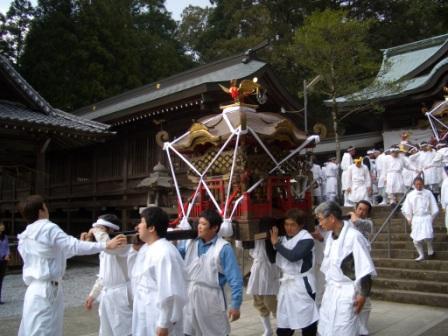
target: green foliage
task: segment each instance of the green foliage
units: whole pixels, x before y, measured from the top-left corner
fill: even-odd
[[[365,86],[374,78],[378,65],[375,61],[373,50],[369,47],[365,41],[373,21],[369,20],[361,21],[348,17],[347,11],[339,10],[327,10],[320,12],[316,12],[306,18],[304,25],[296,32],[289,50],[297,63],[308,69],[313,76],[320,75],[322,79],[316,89],[332,100],[332,123],[335,134],[336,150],[336,156],[338,160],[340,156],[339,131],[339,113],[335,100],[338,96],[342,96],[353,92]]]
[[[38,7],[38,11],[27,38],[26,49],[19,61],[24,75],[37,90],[55,106],[67,110],[75,109],[98,101],[184,70],[192,65],[192,61],[186,55],[180,43],[173,38],[177,23],[167,13],[162,0],[40,0]]]
[[[1,29],[0,34],[0,51],[10,59],[15,65],[23,52],[26,34],[27,34],[30,24],[34,16],[34,9],[29,0],[14,0],[11,4],[6,14],[6,16],[0,13],[0,25]]]
[[[323,79],[320,86],[321,90],[329,97],[341,96],[352,92],[363,86],[372,79],[378,69],[378,65],[375,61],[374,52],[365,42],[368,33],[373,21],[369,20],[360,21],[348,18],[346,11],[326,10],[322,12],[315,12],[305,20],[305,24],[296,33],[289,50],[297,63],[307,69],[314,75],[321,75]]]
[[[422,39],[441,34],[445,34],[448,30],[448,2],[443,0],[397,0],[393,1],[387,0],[352,0],[349,7],[351,16],[361,20],[368,18],[374,19],[375,21],[367,40],[370,46],[375,49],[387,48],[401,44],[413,42]]]
[[[8,14],[0,18],[0,51],[16,62],[24,76],[55,106],[69,110],[100,100],[192,67],[196,63],[206,63],[247,50],[266,40],[272,41],[270,46],[258,52],[257,56],[270,63],[291,93],[301,93],[303,79],[312,79],[317,72],[327,77],[319,87],[326,95],[352,93],[371,79],[381,58],[380,49],[444,33],[448,30],[448,2],[439,0],[319,0],[307,1],[285,0],[210,0],[212,6],[204,8],[189,6],[183,12],[181,21],[177,24],[166,10],[162,0],[39,0],[36,15],[30,27],[31,13],[27,0],[15,0]],[[333,30],[328,21],[326,36],[308,41],[298,41],[298,34],[308,25],[313,13],[341,9],[345,10],[346,25]],[[334,69],[328,66],[333,49],[315,50],[319,43],[329,42],[341,33],[350,34],[349,38],[338,40],[335,51],[345,63],[334,62]],[[311,98],[314,109],[324,109],[323,105],[315,106],[321,96],[315,95]],[[332,85],[330,79],[331,71],[335,71]],[[28,33],[27,38],[23,49],[23,38]],[[362,28],[353,28],[356,22]]]

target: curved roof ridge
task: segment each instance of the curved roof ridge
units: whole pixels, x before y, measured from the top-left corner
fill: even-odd
[[[8,74],[10,79],[14,80],[14,83],[27,98],[32,101],[37,109],[47,115],[51,113],[53,109],[49,102],[48,102],[27,82],[20,74],[10,63],[4,55],[0,55],[0,65]]]
[[[388,48],[382,50],[385,57],[389,57],[400,54],[431,47],[444,44],[448,39],[448,33],[442,35],[430,37],[425,39],[392,47]]]
[[[162,88],[167,88],[187,79],[203,75],[238,63],[243,63],[243,60],[248,51],[247,51],[212,62],[200,65],[179,73],[174,74],[170,76],[138,87],[124,92],[120,94],[110,97],[89,105],[79,108],[72,113],[79,115],[89,114],[93,111],[103,106],[107,106],[110,103],[117,100],[140,93],[148,93],[148,90],[157,91],[159,86]],[[252,53],[249,60],[258,60]]]

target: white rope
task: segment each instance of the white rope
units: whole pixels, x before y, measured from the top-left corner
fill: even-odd
[[[438,132],[436,130],[432,120],[432,114],[431,116],[428,112],[427,115],[427,116],[433,132],[438,142],[439,141],[440,141],[438,134]]]
[[[232,186],[232,183],[234,171],[237,159],[238,148],[240,136],[240,132],[238,132],[235,144],[235,148],[234,150],[232,163],[231,170],[228,183],[228,187],[227,194],[225,200],[225,204],[223,213],[223,217],[226,218],[227,211],[230,194]]]
[[[229,137],[202,173],[197,170],[190,161],[174,148],[173,144],[179,141],[191,132],[187,132],[177,139],[170,143],[164,143],[164,149],[167,153],[171,172],[174,182],[177,196],[183,216],[183,220],[188,218],[193,207],[200,190],[202,184],[207,193],[218,212],[222,211],[216,199],[212,193],[204,178],[205,175],[221,154],[235,135],[237,136],[233,155],[232,165],[229,179],[223,214],[224,221],[230,221],[234,214],[238,206],[244,197],[242,194],[235,202],[229,218],[225,218],[229,205],[229,199],[232,186],[232,182],[236,164],[240,134],[247,133],[247,129],[243,132],[240,125],[237,129],[234,129],[227,115],[232,110],[208,119],[205,123],[221,116],[223,117],[231,133]],[[187,213],[186,214],[183,204],[177,179],[175,175],[174,168],[170,154],[170,150],[181,158],[199,178],[199,182],[192,199],[188,205]],[[250,193],[262,183],[268,176],[281,167],[281,165],[313,141],[319,142],[319,136],[310,136],[297,148],[279,162],[275,158],[258,135],[252,128],[248,128],[251,133],[276,165],[271,169],[267,175],[261,178],[248,189],[245,193]]]
[[[227,114],[232,112],[234,111],[230,111],[226,112],[224,110],[222,114],[225,121],[226,122],[229,129],[233,134],[235,131],[235,130],[229,119]]]
[[[171,172],[175,186],[176,192],[178,199],[179,205],[180,205],[183,216],[184,217],[185,217],[185,213],[181,196],[180,191],[174,169],[169,151],[169,146],[165,147],[167,148],[164,147],[164,150],[166,150],[170,167]]]
[[[219,214],[221,210],[220,207],[215,198],[211,192],[207,184],[204,180],[201,180],[204,187],[209,195],[210,198],[214,204],[218,212]]]
[[[194,204],[198,194],[199,194],[202,179],[201,177],[197,187],[193,197],[189,203],[186,215],[187,219],[188,218],[191,212],[191,210]]]
[[[278,165],[278,163],[276,159],[275,158],[264,144],[262,140],[261,140],[256,132],[250,127],[248,127],[249,130],[259,143],[266,152],[270,157],[275,164]]]
[[[252,186],[247,190],[247,194],[251,192],[271,174],[276,170],[285,162],[291,158],[293,156],[300,151],[310,143],[315,140],[316,144],[320,139],[318,135],[315,135],[308,137],[306,141],[287,156],[276,165],[266,176],[261,178]],[[243,196],[241,196],[235,203],[232,212],[232,217],[239,203],[242,200]]]
[[[172,145],[176,143],[192,132],[188,131],[179,137],[175,139],[171,142],[167,142],[164,144],[167,144]],[[223,117],[222,116],[221,114],[218,114],[212,117],[211,117],[203,122],[201,123],[204,124],[205,124],[219,117]]]
[[[179,156],[198,176],[202,176],[201,175],[197,169],[180,153],[176,150],[173,146],[169,145],[169,148]]]
[[[320,139],[318,135],[313,135],[309,137],[308,137],[306,141],[287,156],[279,162],[279,164],[270,171],[269,174],[270,174],[283,164],[284,162],[288,160],[293,156],[300,151],[310,143],[315,140],[316,144],[320,141]]]
[[[443,123],[442,121],[437,118],[433,117],[434,120],[436,121],[442,126],[447,129],[448,129],[448,126]]]
[[[235,134],[236,133],[232,133],[221,148],[220,149],[210,162],[209,164],[204,171],[200,176],[204,176],[212,165],[213,165],[222,152],[223,152],[227,145],[233,137]]]

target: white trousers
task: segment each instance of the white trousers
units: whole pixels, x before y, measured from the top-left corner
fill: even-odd
[[[63,293],[61,282],[56,283],[47,281],[33,281],[28,287],[25,294],[22,318],[18,334],[18,336],[59,336],[63,335],[63,316],[64,312]]]

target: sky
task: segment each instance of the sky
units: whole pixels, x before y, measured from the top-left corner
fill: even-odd
[[[169,12],[172,12],[172,15],[175,20],[180,20],[180,16],[184,8],[190,5],[200,6],[201,7],[210,6],[209,0],[165,0],[165,6]],[[0,0],[0,12],[5,14],[9,8],[11,0]],[[31,0],[34,7],[37,3],[37,0]]]

